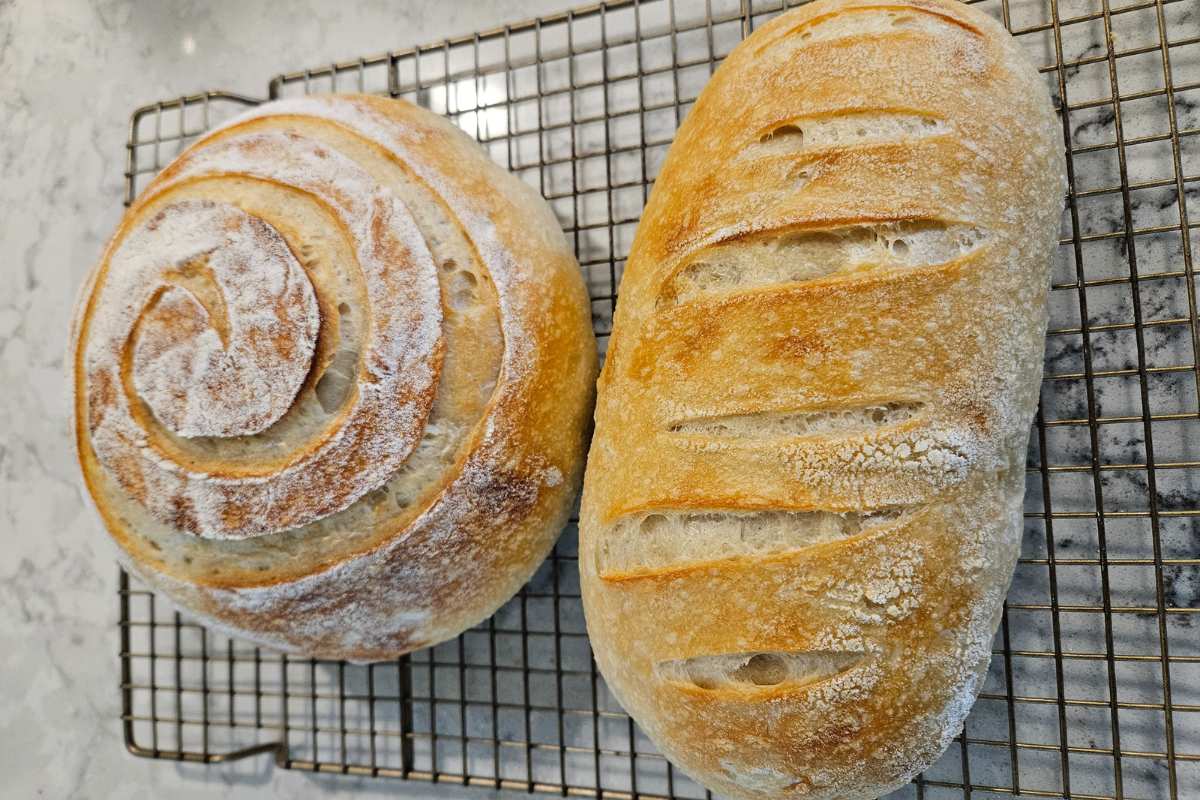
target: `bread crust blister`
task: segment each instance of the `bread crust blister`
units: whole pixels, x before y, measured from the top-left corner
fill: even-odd
[[[1026,441],[1039,394],[1049,277],[1065,183],[1061,130],[1043,82],[1013,39],[987,15],[949,0],[820,0],[774,18],[736,48],[718,69],[683,123],[652,191],[625,270],[599,396],[581,514],[580,570],[588,628],[599,666],[617,698],[673,762],[715,792],[735,798],[873,798],[906,782],[937,758],[960,728],[979,690],[1021,541]]]

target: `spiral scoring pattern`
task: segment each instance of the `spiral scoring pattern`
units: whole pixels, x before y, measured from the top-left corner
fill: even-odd
[[[162,439],[208,437],[235,442],[266,430],[284,416],[302,384],[315,373],[314,350],[318,334],[336,336],[338,297],[320,297],[281,232],[249,210],[207,200],[175,202],[113,244],[107,271],[92,300],[84,353],[89,429],[97,458],[126,491],[160,521],[206,538],[237,539],[291,529],[335,513],[384,483],[406,460],[421,437],[432,404],[443,355],[441,294],[435,266],[427,245],[406,205],[351,159],[296,132],[236,133],[214,139],[168,169],[153,195],[140,201],[143,207],[179,187],[209,179],[251,181],[316,200],[337,226],[327,234],[348,239],[357,261],[350,269],[364,296],[368,324],[341,334],[357,336],[357,380],[325,429],[268,466],[206,467],[202,459],[180,458]]]
[[[553,212],[536,191],[492,162],[480,147],[447,119],[405,102],[364,95],[334,95],[265,102],[199,139],[156,177],[129,211],[81,293],[72,328],[74,438],[85,486],[126,567],[201,620],[289,654],[376,661],[446,640],[490,614],[528,580],[561,531],[579,485],[596,371],[596,351],[583,277]]]
[[[223,437],[257,434],[279,420],[292,402],[310,367],[319,325],[319,311],[310,280],[276,229],[230,205],[187,201],[170,205],[134,233],[118,253],[118,269],[138,273],[152,293],[148,302],[142,294],[127,298],[120,315],[126,319],[140,315],[133,332],[133,381],[138,393],[161,423],[182,437]],[[158,259],[145,257],[151,252],[171,266],[161,271]]]

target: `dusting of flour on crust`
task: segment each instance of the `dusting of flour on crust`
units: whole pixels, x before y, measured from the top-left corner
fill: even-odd
[[[318,304],[306,274],[277,231],[266,223],[232,206],[205,201],[187,201],[166,207],[127,238],[113,258],[119,282],[131,290],[118,296],[126,302],[120,316],[128,325],[127,337],[136,334],[132,363],[133,381],[138,393],[164,425],[183,437],[253,435],[275,423],[291,404],[309,368],[320,322]],[[210,276],[215,292],[192,294],[186,282],[202,275]],[[215,310],[205,307],[206,294],[217,294]]]
[[[442,118],[400,103],[386,111],[365,99],[328,97],[268,103],[207,134],[159,176],[131,214],[182,186],[215,178],[278,185],[316,199],[351,237],[368,296],[365,326],[354,320],[349,331],[368,340],[358,369],[339,371],[357,380],[326,435],[281,470],[235,479],[217,470],[185,469],[131,418],[126,392],[97,393],[89,376],[76,380],[89,401],[76,407],[114,417],[109,441],[79,439],[119,465],[102,471],[138,503],[133,518],[144,522],[143,506],[164,522],[161,540],[138,534],[138,548],[123,548],[123,563],[211,625],[268,646],[309,655],[367,660],[387,657],[448,638],[490,613],[529,578],[565,523],[582,464],[578,453],[595,356],[574,347],[587,336],[587,317],[578,275],[569,272],[570,250],[548,207],[529,188],[491,163],[477,145]],[[448,287],[467,270],[493,288],[495,378],[480,384],[481,409],[452,452],[444,474],[424,475],[451,436],[428,410],[452,357],[456,311]],[[99,324],[93,311],[104,303],[107,257],[88,285],[78,319],[83,351],[95,340],[121,340],[119,326]],[[163,567],[145,547],[181,542],[204,557],[204,569],[181,566],[174,551]],[[355,144],[343,149],[348,135],[378,150],[404,170],[402,179],[386,171],[373,180],[371,158]],[[542,441],[513,429],[530,419],[526,410],[561,421]],[[356,428],[355,416],[385,395],[396,403]],[[561,409],[552,409],[535,393],[548,382],[562,386]],[[243,552],[252,554],[232,580],[212,577]],[[334,308],[320,282],[313,279],[322,312]],[[415,504],[412,487],[417,479],[434,489]],[[566,349],[571,359],[549,364],[547,348]],[[404,205],[414,198],[438,204],[438,213]],[[231,505],[254,510],[243,519],[228,513]],[[315,557],[329,547],[344,555],[319,561]],[[316,477],[299,491],[306,468]],[[443,219],[455,228],[448,246]],[[108,258],[128,233],[119,232]],[[577,387],[561,378],[579,376]],[[336,454],[353,453],[340,465]]]
[[[111,258],[108,279],[97,289],[85,355],[93,445],[98,455],[127,490],[158,518],[207,538],[243,538],[295,527],[338,511],[384,482],[405,460],[420,437],[438,375],[442,348],[440,295],[435,268],[426,245],[406,208],[349,158],[292,134],[268,133],[228,138],[185,156],[158,194],[187,179],[216,174],[238,174],[298,187],[319,197],[336,213],[355,244],[365,284],[372,323],[362,358],[363,380],[339,429],[316,449],[272,474],[230,477],[191,470],[156,451],[135,418],[119,377],[135,314],[145,306],[130,307],[130,295],[147,301],[154,285],[145,283],[145,269],[127,268],[156,262],[155,240],[134,236],[123,241]],[[180,212],[186,221],[197,215],[191,206]],[[241,313],[240,305],[227,301],[230,312]]]

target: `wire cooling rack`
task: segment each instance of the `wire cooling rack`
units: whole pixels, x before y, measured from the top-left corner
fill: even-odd
[[[1054,274],[1041,406],[1029,445],[1024,546],[985,687],[962,735],[939,762],[894,797],[1200,798],[1200,369],[1194,265],[1200,245],[1200,5],[1194,0],[1116,3],[1105,0],[983,0],[1039,62],[1061,113],[1072,187]],[[123,737],[139,756],[208,763],[270,753],[279,767],[607,798],[700,798],[708,795],[664,760],[611,697],[594,666],[583,626],[574,521],[530,584],[491,619],[452,641],[389,663],[366,666],[289,658],[207,631],[122,573],[119,592]],[[603,349],[636,221],[675,129],[715,66],[743,36],[780,9],[780,2],[633,0],[595,6],[425,46],[278,76],[267,86],[270,99],[324,91],[368,91],[404,97],[447,115],[482,142],[494,158],[543,192],[572,240],[590,289],[595,328]],[[125,202],[195,136],[260,99],[213,91],[143,107],[131,117]]]

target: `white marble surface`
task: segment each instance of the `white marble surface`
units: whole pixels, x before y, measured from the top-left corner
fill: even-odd
[[[137,2],[133,0],[0,0],[0,386],[0,535],[5,545],[0,574],[0,796],[11,798],[297,797],[323,793],[331,797],[428,796],[428,788],[381,780],[367,781],[275,769],[267,756],[228,766],[206,767],[132,758],[123,749],[119,722],[116,575],[112,552],[81,504],[67,434],[62,358],[73,295],[120,216],[128,117],[135,106],[201,90],[222,88],[262,97],[269,78],[280,72],[413,45],[568,8],[571,0],[499,0],[471,3],[434,0],[399,2],[293,0],[196,2]],[[464,794],[441,786],[439,797]]]
[[[0,774],[0,797],[97,798],[432,795],[429,787],[278,770],[266,756],[220,767],[135,759],[122,751],[117,684],[116,570],[109,545],[81,505],[68,439],[62,365],[69,310],[77,286],[120,216],[128,112],[144,103],[216,87],[262,97],[273,74],[439,39],[566,8],[573,0],[374,2],[177,2],[0,0],[0,492],[0,528],[7,557],[0,561]],[[1136,269],[1143,279],[1139,307],[1146,320],[1169,323],[1148,328],[1143,351],[1149,368],[1188,363],[1195,358],[1187,326],[1172,322],[1188,314],[1181,237],[1169,232],[1135,236]],[[1169,129],[1169,108],[1161,93],[1122,104],[1124,137],[1147,139],[1128,148],[1129,215],[1135,229],[1168,228],[1180,220],[1171,151],[1158,137]],[[1075,156],[1077,190],[1094,192],[1078,203],[1081,270],[1091,280],[1129,275],[1131,255],[1125,239],[1100,237],[1125,226],[1121,180],[1113,149],[1100,149]],[[1149,501],[1145,470],[1113,469],[1101,473],[1098,490],[1088,472],[1055,472],[1044,484],[1031,472],[1027,510],[1088,511],[1099,502],[1109,511],[1144,513]],[[1058,519],[1052,531],[1033,518],[1026,528],[1025,557],[1045,559],[1050,539],[1059,558],[1096,558],[1096,526],[1088,520]],[[1045,456],[1031,443],[1030,464],[1086,465],[1092,457],[1086,425],[1048,428]],[[1161,421],[1150,426],[1159,461],[1200,460],[1200,430],[1193,422]],[[1063,247],[1055,270],[1051,328],[1079,326],[1074,248]],[[1127,282],[1091,285],[1085,293],[1092,324],[1131,322],[1134,303]],[[1148,384],[1152,413],[1196,412],[1192,373],[1163,373]],[[1101,461],[1113,465],[1145,460],[1145,433],[1140,423],[1100,427]],[[1090,336],[1094,370],[1136,368],[1138,352],[1129,330],[1116,328]],[[1098,380],[1094,399],[1099,417],[1141,414],[1137,375]],[[1170,511],[1196,510],[1200,491],[1198,470],[1159,470],[1157,506]],[[1042,399],[1046,420],[1078,419],[1089,414],[1082,380],[1048,380]],[[1152,48],[1160,38],[1153,8],[1113,17],[1113,42],[1118,51]],[[1097,105],[1072,112],[1069,128],[1076,148],[1109,143],[1117,136],[1111,107]],[[1102,59],[1065,70],[1069,103],[1084,104],[1110,96],[1108,66]],[[1014,658],[1007,680],[1018,695],[1057,697],[1049,659]],[[1109,519],[1109,557],[1148,558],[1150,546],[1144,516]],[[1152,50],[1116,62],[1122,95],[1162,87],[1161,58]],[[1111,631],[1120,653],[1155,653],[1154,615],[1116,614]],[[1125,759],[1124,789],[1131,797],[1165,797],[1166,769],[1161,759]],[[1059,744],[1053,704],[1017,704],[1016,727],[1022,741]],[[1200,518],[1184,516],[1161,523],[1163,557],[1195,558],[1200,549]],[[1103,54],[1104,26],[1093,20],[1062,28],[1063,57],[1069,63]],[[1013,613],[1010,630],[1013,649],[1045,650],[1053,646],[1048,614]],[[1164,569],[1164,601],[1175,608],[1200,608],[1200,568]],[[1069,707],[1068,741],[1075,747],[1105,747],[1108,725],[1092,708]],[[1072,760],[1072,789],[1102,795],[1115,792],[1110,758]],[[1098,615],[1077,615],[1063,620],[1063,649],[1096,652],[1106,646]],[[1099,662],[1068,662],[1066,696],[1104,699],[1108,679]],[[1057,576],[1061,603],[1098,604],[1099,571],[1062,568]],[[1062,377],[1084,371],[1084,353],[1078,333],[1049,339],[1046,370]],[[602,173],[609,133],[583,124],[577,132],[582,184]],[[1059,771],[1056,752],[1028,750],[1021,755],[1023,786],[1055,791]],[[1038,604],[1049,597],[1046,567],[1027,563],[1018,569],[1009,602]],[[1200,655],[1200,615],[1171,614],[1166,624],[1174,655]],[[1122,701],[1161,700],[1160,677],[1123,667],[1114,678]],[[1125,569],[1112,586],[1120,604],[1154,606],[1154,587],[1145,570]],[[1152,751],[1164,748],[1159,728],[1126,711],[1121,720],[1125,749]],[[1004,703],[983,700],[967,724],[971,736],[1007,738]],[[1200,8],[1185,0],[1164,9],[1172,42],[1200,37]],[[1200,84],[1200,43],[1171,49],[1175,86]],[[974,746],[971,765],[975,779],[1007,786],[1008,763]],[[1014,27],[1033,27],[1047,19],[1048,0],[1009,0]],[[1200,128],[1199,88],[1176,93],[1177,129]],[[612,137],[669,137],[673,116],[647,116],[641,130],[614,125]],[[1193,754],[1200,744],[1200,714],[1176,714],[1176,743]],[[1176,671],[1176,702],[1199,704],[1197,671]],[[1187,138],[1179,156],[1184,176],[1200,176],[1200,135]],[[1053,37],[1036,31],[1021,39],[1041,63],[1053,62]],[[1058,0],[1063,18],[1099,11],[1102,0]],[[935,779],[958,780],[957,747],[928,773]],[[547,170],[545,188],[553,194],[576,188],[573,174]],[[1185,207],[1193,224],[1200,219],[1200,181],[1185,184]],[[681,73],[682,93],[692,97],[707,74],[703,68]],[[996,658],[984,692],[1005,692],[1004,661]],[[611,96],[618,107],[629,101],[630,81],[613,81]],[[629,151],[613,175],[637,174],[639,152]],[[1200,771],[1186,771],[1179,796],[1200,791]],[[581,236],[580,253],[607,252],[602,230],[594,243]],[[557,208],[563,217],[593,213],[586,201]],[[670,90],[670,81],[648,84],[645,103]],[[615,198],[633,205],[618,215],[636,215],[640,191]],[[738,30],[717,29],[718,47],[728,49]],[[437,797],[487,795],[441,786]],[[564,140],[549,135],[542,143],[552,155]],[[1200,253],[1200,230],[1191,231],[1191,253]],[[578,102],[595,104],[596,94],[581,90]],[[625,228],[616,233],[618,249],[628,246]],[[524,141],[536,163],[539,141]],[[565,113],[562,103],[547,105],[548,115]],[[680,0],[681,13],[703,5]],[[610,68],[630,68],[624,54]],[[566,80],[550,69],[547,81]]]

